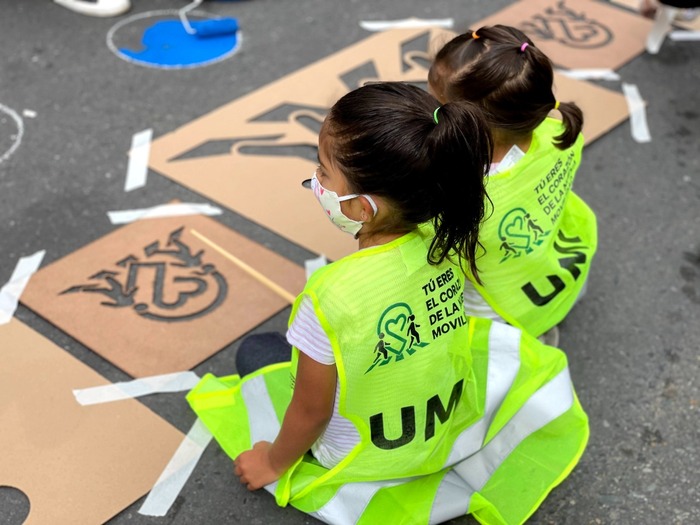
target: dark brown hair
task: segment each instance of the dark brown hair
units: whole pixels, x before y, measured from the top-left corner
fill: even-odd
[[[429,80],[439,98],[450,101],[465,100],[476,103],[484,110],[492,128],[517,137],[528,135],[544,120],[555,105],[556,100],[552,91],[553,71],[551,60],[521,31],[510,26],[496,25],[483,27],[475,31],[470,30],[448,42],[437,54],[429,73]],[[572,146],[582,129],[583,115],[579,107],[573,102],[560,102],[558,109],[562,116],[565,131],[554,139],[554,144],[560,149],[566,149]]]
[[[453,254],[466,259],[473,274],[477,275],[475,259],[479,227],[484,215],[484,178],[492,153],[492,146],[487,124],[477,106],[464,102],[455,102],[441,106],[434,97],[417,87],[397,82],[367,84],[345,95],[331,109],[326,120],[326,128],[333,141],[333,156],[353,192],[380,196],[387,200],[393,212],[390,228],[396,234],[410,231],[431,220],[436,231],[428,255],[428,263],[437,264]]]

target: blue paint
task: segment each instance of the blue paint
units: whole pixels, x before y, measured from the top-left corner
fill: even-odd
[[[144,32],[142,40],[143,50],[135,51],[121,47],[118,51],[130,59],[158,67],[190,67],[203,64],[217,60],[234,51],[238,43],[238,33],[229,33],[203,38],[188,34],[179,20],[156,22]]]

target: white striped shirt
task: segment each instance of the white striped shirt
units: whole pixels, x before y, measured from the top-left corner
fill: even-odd
[[[465,313],[469,316],[476,317],[481,317],[491,319],[503,323],[507,322],[499,315],[498,315],[479,292],[473,283],[469,279],[465,279],[463,292]]]

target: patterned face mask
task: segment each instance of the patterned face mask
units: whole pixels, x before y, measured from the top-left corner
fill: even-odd
[[[311,188],[317,199],[332,222],[341,230],[354,236],[356,236],[364,223],[360,221],[353,220],[344,215],[341,209],[341,202],[363,196],[368,200],[373,209],[373,215],[376,216],[377,210],[377,206],[371,197],[367,195],[352,194],[339,197],[336,192],[325,189],[318,180],[314,171],[311,181]]]

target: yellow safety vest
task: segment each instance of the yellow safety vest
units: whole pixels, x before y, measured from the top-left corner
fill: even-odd
[[[480,250],[477,262],[483,286],[470,279],[491,307],[507,322],[537,336],[559,323],[572,308],[586,280],[597,245],[596,215],[571,189],[581,158],[584,137],[580,135],[572,147],[564,151],[555,148],[551,140],[563,131],[562,122],[548,117],[534,132],[529,150],[511,169],[487,177],[487,192],[494,206],[487,203],[487,219],[482,223],[479,238],[485,250]]]
[[[290,504],[323,521],[334,524],[391,523],[436,523],[471,512],[485,523],[522,523],[537,507],[546,494],[570,472],[582,453],[588,437],[587,419],[573,392],[564,354],[504,324],[464,317],[461,295],[462,276],[457,266],[447,261],[436,267],[425,263],[430,238],[417,231],[385,245],[363,250],[314,273],[292,311],[293,320],[302,296],[309,297],[334,350],[340,386],[339,412],[355,424],[361,441],[333,470],[324,468],[308,454],[267,490],[273,492],[279,505]],[[208,374],[187,397],[192,407],[232,459],[259,440],[274,440],[291,397],[292,362],[271,366],[245,377],[216,378]]]

